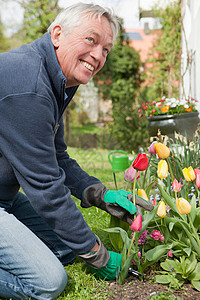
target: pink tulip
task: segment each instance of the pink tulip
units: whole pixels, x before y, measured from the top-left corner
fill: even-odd
[[[175,180],[174,178],[174,181],[172,183],[173,191],[176,192],[180,192],[182,186],[183,186],[180,181],[179,183],[176,178]]]
[[[142,228],[142,217],[140,213],[134,220],[131,225],[131,230],[136,231],[140,231]]]
[[[151,142],[153,143],[149,146],[148,151],[149,153],[156,154],[156,151],[154,146],[157,142],[158,141],[153,141],[155,142]]]
[[[131,165],[126,171],[124,175],[124,180],[130,182],[134,182],[135,177],[136,173],[136,171]],[[136,179],[139,179],[140,177],[140,173],[138,170],[137,177]]]
[[[200,170],[197,168],[194,169],[194,170],[196,177],[196,185],[199,189],[200,187]]]

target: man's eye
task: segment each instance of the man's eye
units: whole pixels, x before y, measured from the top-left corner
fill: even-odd
[[[94,39],[90,37],[88,37],[87,40],[92,43],[94,42]]]
[[[105,54],[109,54],[109,49],[105,48],[103,48],[103,52],[105,52]]]

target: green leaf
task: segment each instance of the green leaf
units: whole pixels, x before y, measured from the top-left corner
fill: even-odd
[[[174,222],[170,222],[169,225],[169,230],[172,231],[175,224]]]
[[[173,267],[176,271],[177,264],[175,260],[171,260],[167,259],[165,261],[160,263],[160,265],[163,269],[167,271],[171,271]]]
[[[138,233],[141,235],[143,231],[147,228],[149,224],[154,218],[157,212],[158,203],[151,212],[146,212],[143,216],[142,226],[142,230]]]
[[[192,275],[191,273],[189,277],[188,275],[188,280],[200,280],[200,262],[198,263],[197,264],[195,269],[193,273],[192,271]]]
[[[169,284],[170,282],[170,277],[167,275],[156,275],[155,278],[157,283],[164,284]]]
[[[192,198],[190,203],[192,208],[191,209],[190,215],[192,223],[194,223],[195,218],[197,213],[196,204],[196,199],[195,194]]]
[[[146,251],[145,258],[149,261],[157,262],[155,261],[157,261],[170,250],[173,246],[171,243],[171,245],[167,245],[163,244],[164,245],[159,245],[152,249],[147,252]]]
[[[192,252],[191,248],[183,248],[183,250],[187,255],[188,256],[192,255],[191,254],[191,250]]]
[[[121,253],[123,248],[123,240],[120,232],[114,233],[115,232],[110,232],[109,235],[110,240],[112,244],[116,251]],[[118,218],[114,216],[111,216],[109,227],[112,228],[120,227],[121,228],[127,232],[127,231],[129,228],[129,224],[125,222],[124,222]]]
[[[186,274],[188,274],[188,275],[194,271],[197,265],[197,261],[195,258],[191,263],[189,260],[189,262],[186,269]]]
[[[192,280],[191,283],[194,288],[199,291],[200,291],[200,281],[198,280],[199,281],[195,280]]]
[[[121,285],[122,284],[123,284],[127,276],[130,265],[133,259],[134,254],[133,251],[125,262],[119,275],[118,283]]]

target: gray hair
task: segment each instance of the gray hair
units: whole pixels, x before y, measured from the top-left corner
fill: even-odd
[[[105,16],[109,22],[113,33],[113,42],[115,41],[119,31],[119,22],[117,17],[113,14],[112,10],[108,8],[104,8],[98,5],[96,5],[92,3],[88,4],[80,2],[78,3],[68,7],[59,13],[53,22],[49,27],[47,31],[50,33],[55,25],[61,25],[66,34],[69,34],[73,29],[75,27],[79,26],[84,15],[87,14],[89,18],[90,17],[98,17],[99,21],[100,21],[102,16]]]

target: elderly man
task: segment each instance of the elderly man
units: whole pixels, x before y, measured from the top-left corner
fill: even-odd
[[[80,199],[83,207],[97,206],[131,224],[136,209],[125,191],[110,191],[96,178],[89,175],[81,169],[77,162],[69,157],[64,140],[64,130],[62,116],[65,109],[73,97],[80,84],[85,84],[102,68],[111,49],[118,32],[118,24],[117,20],[110,11],[97,5],[79,3],[62,11],[51,25],[43,37],[29,44],[0,55],[1,74],[0,91],[0,207],[0,296],[5,298],[22,299],[28,298],[41,299],[54,299],[63,291],[67,283],[67,275],[63,265],[71,261],[78,255],[94,270],[98,270],[99,277],[113,279],[120,272],[121,260],[121,255],[107,250],[103,245],[98,237],[92,233],[72,199],[71,194]],[[152,205],[144,201],[140,205],[151,211]],[[19,192],[20,186],[24,193]]]

